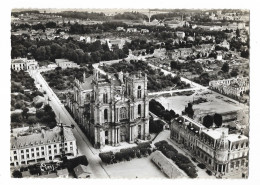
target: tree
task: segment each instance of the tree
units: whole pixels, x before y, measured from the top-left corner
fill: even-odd
[[[20,171],[16,170],[14,172],[13,170],[12,176],[15,178],[22,178],[22,173]]]
[[[192,104],[190,103],[188,103],[188,107],[185,108],[185,113],[189,116],[187,117],[193,118],[194,112],[193,107],[192,109]]]
[[[237,39],[239,36],[240,38],[240,31],[237,27],[236,34]]]
[[[236,77],[238,74],[238,69],[232,69],[232,71],[230,73],[231,77]]]
[[[222,115],[216,113],[215,115],[214,113],[214,117],[213,117],[215,125],[219,127],[222,125],[222,120],[223,122],[222,117]]]
[[[17,113],[13,114],[11,114],[11,122],[16,122],[20,123],[22,121],[22,117],[21,114]]]
[[[37,123],[37,119],[33,116],[29,116],[28,119],[28,124],[32,125],[33,124]]]
[[[213,117],[209,115],[206,115],[203,119],[203,125],[208,128],[210,128],[213,124]]]
[[[230,72],[229,71],[229,64],[226,62],[225,62],[222,67],[221,70],[226,73]]]
[[[22,114],[23,118],[27,117],[25,118],[28,119],[28,114],[29,110],[26,106],[25,108],[23,108]]]

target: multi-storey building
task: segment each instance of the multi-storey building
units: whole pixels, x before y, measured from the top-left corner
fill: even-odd
[[[30,70],[35,70],[39,68],[38,63],[38,62],[33,59],[21,58],[16,58],[18,59],[13,59],[11,62],[11,68],[16,71],[25,70],[25,71]]]
[[[210,89],[216,90],[222,94],[231,95],[237,97],[238,97],[242,94],[249,90],[249,77],[244,77],[240,78],[234,78],[222,80],[210,81],[209,84]]]
[[[68,60],[69,59],[55,59],[55,61],[58,67],[61,67],[62,69],[73,68],[78,68],[81,67],[77,64],[73,62]]]
[[[216,175],[225,177],[234,175],[237,177],[247,177],[248,169],[248,153],[249,149],[248,142],[248,137],[240,134],[228,134],[228,128],[206,128],[201,124],[185,116],[181,116],[183,117],[178,117],[172,120],[170,128],[171,132],[170,137],[189,151],[191,155],[201,162],[205,164],[207,168],[215,173]]]
[[[115,74],[101,74],[98,69],[94,69],[94,74],[87,79],[84,74],[82,83],[75,79],[74,95],[72,100],[68,98],[67,101],[69,107],[72,111],[75,118],[78,122],[86,131],[87,135],[94,145],[95,147],[99,148],[108,145],[116,146],[121,142],[127,141],[127,142],[132,143],[137,139],[145,140],[149,134],[149,102],[147,92],[147,75],[140,72],[135,74],[131,74],[119,72]]]
[[[62,147],[60,132],[60,127],[56,127],[51,130],[44,130],[40,133],[35,133],[23,136],[11,137],[10,160],[11,166],[16,166],[43,161],[53,160],[61,157]],[[65,155],[77,156],[77,151],[76,140],[71,130],[64,128],[64,133],[65,143],[64,141],[65,149]]]

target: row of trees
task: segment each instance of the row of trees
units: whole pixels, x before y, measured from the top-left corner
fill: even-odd
[[[151,154],[152,152],[150,142],[147,142],[143,143],[139,143],[137,147],[122,149],[118,152],[114,153],[110,151],[110,152],[99,153],[99,156],[103,162],[107,164],[111,164],[123,161],[124,160],[129,161],[129,160],[137,157],[140,158],[143,156],[146,156]]]
[[[177,166],[185,172],[188,176],[192,178],[196,178],[198,176],[196,171],[196,167],[193,164],[189,158],[184,155],[180,153],[171,145],[169,145],[167,141],[163,140],[154,144],[158,150],[159,150],[168,158],[173,160]]]
[[[174,112],[175,111],[171,109],[170,111],[165,109],[163,105],[157,101],[153,99],[149,101],[149,111],[150,111],[159,117],[163,119],[168,122],[170,122],[170,120],[174,118],[180,116]]]

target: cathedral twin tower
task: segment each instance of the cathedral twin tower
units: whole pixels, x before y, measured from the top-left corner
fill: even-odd
[[[68,106],[70,107],[76,120],[85,131],[87,136],[96,148],[101,148],[107,145],[118,146],[122,142],[134,143],[137,139],[146,140],[149,135],[149,101],[147,91],[147,76],[141,72],[139,72],[132,74],[120,72],[113,74],[102,74],[99,69],[94,69],[93,75],[87,78],[83,74],[83,83],[76,79],[75,78],[74,94],[71,100],[67,99]]]

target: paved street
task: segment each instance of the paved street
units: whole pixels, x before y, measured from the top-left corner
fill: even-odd
[[[106,172],[100,164],[101,161],[98,155],[98,150],[94,149],[86,137],[82,132],[76,123],[67,111],[64,106],[60,101],[52,90],[48,85],[39,72],[35,72],[32,76],[36,81],[38,83],[42,85],[42,89],[46,92],[46,96],[48,96],[50,100],[49,103],[51,107],[52,107],[56,115],[57,120],[58,122],[60,117],[60,122],[65,123],[63,124],[69,125],[73,124],[75,125],[75,129],[71,129],[76,139],[78,148],[79,155],[86,155],[87,159],[88,159],[89,163],[88,167],[90,172],[93,174],[91,177],[96,178],[107,178],[109,177]]]

